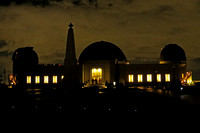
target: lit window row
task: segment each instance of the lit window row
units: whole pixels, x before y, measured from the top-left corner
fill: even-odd
[[[138,74],[137,77],[137,82],[143,82],[143,74]],[[133,74],[129,74],[128,77],[128,81],[130,82],[134,82],[134,75]],[[148,82],[152,82],[152,74],[148,74],[146,75],[147,81]],[[165,74],[165,82],[170,82],[170,74]],[[157,74],[156,76],[156,80],[157,82],[161,82],[161,74]]]
[[[27,76],[26,78],[26,82],[27,84],[31,84],[32,82],[32,77],[31,76]],[[58,77],[56,76],[52,76],[52,83],[56,83],[54,84],[58,83]],[[40,76],[35,76],[35,84],[40,84],[41,80],[40,82]],[[49,76],[44,76],[44,82],[42,83],[47,84],[49,83]],[[65,78],[63,77],[65,76],[61,76],[61,79]]]

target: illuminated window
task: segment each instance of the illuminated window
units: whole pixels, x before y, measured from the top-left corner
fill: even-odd
[[[44,83],[48,84],[49,82],[49,76],[44,76]]]
[[[64,75],[63,76],[62,74],[61,79],[64,79]]]
[[[138,82],[143,82],[143,75],[142,74],[138,74]]]
[[[185,77],[183,72],[182,74],[182,78],[184,78]]]
[[[35,83],[38,84],[40,83],[40,76],[35,76]]]
[[[53,76],[53,83],[57,83],[57,76]]]
[[[166,82],[170,82],[170,74],[165,74],[165,80]]]
[[[129,74],[129,82],[134,82],[134,75],[133,74]]]
[[[92,71],[92,83],[101,83],[102,77],[102,69],[101,68],[95,69],[97,68],[93,68]]]
[[[31,76],[27,76],[27,84],[31,84]]]
[[[152,82],[152,74],[147,74],[147,82]]]
[[[161,82],[161,74],[157,74],[157,82]]]

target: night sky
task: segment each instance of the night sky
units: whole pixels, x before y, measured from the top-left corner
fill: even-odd
[[[7,74],[12,73],[12,54],[17,48],[27,46],[33,46],[39,57],[39,64],[63,63],[66,45],[66,41],[68,25],[71,21],[74,25],[76,49],[76,54],[78,58],[83,49],[90,44],[97,41],[107,41],[115,44],[122,49],[128,60],[136,63],[146,61],[157,61],[159,60],[161,48],[170,43],[176,43],[184,49],[186,53],[189,71],[193,71],[193,79],[200,79],[200,0],[118,0],[0,0],[0,72],[2,73],[5,67]]]

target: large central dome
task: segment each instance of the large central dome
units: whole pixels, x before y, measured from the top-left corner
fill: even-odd
[[[108,42],[102,41],[97,42],[93,43],[84,49],[79,58],[79,63],[83,63],[84,61],[99,60],[113,60],[118,59],[120,61],[126,61],[126,58],[124,54],[120,48],[113,44]]]

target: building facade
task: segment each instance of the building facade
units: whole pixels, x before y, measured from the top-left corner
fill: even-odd
[[[99,86],[105,85],[112,84],[116,85],[121,84],[128,86],[144,86],[148,85],[153,86],[166,86],[174,82],[179,82],[183,84],[190,83],[192,79],[191,72],[187,72],[187,66],[186,55],[184,51],[181,47],[176,44],[169,44],[164,47],[161,51],[160,56],[160,61],[156,63],[150,64],[130,64],[127,60],[125,55],[121,49],[116,45],[110,42],[102,41],[95,42],[87,46],[82,52],[77,61],[75,51],[74,35],[72,25],[71,23],[69,26],[67,41],[66,54],[63,64],[49,64],[45,65],[43,64],[39,64],[38,54],[33,50],[33,47],[27,47],[19,48],[14,52],[12,57],[13,65],[13,72],[14,82],[18,85],[32,87],[40,86],[43,87],[51,86],[52,87],[56,87],[64,82],[68,84],[73,82],[75,84],[80,83],[82,87],[86,87],[94,85]]]

